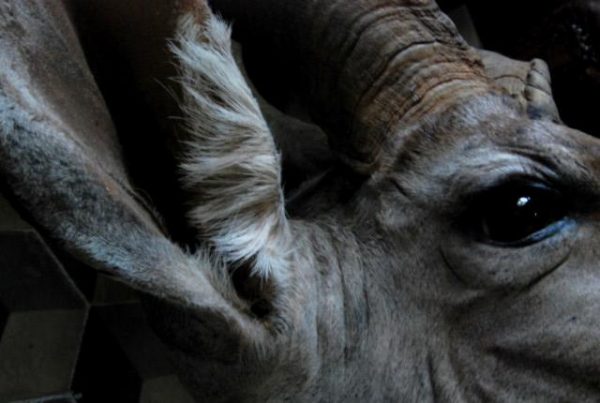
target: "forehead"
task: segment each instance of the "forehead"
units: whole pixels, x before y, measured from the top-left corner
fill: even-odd
[[[585,134],[548,121],[530,119],[504,99],[490,97],[476,100],[449,111],[437,119],[427,122],[396,141],[384,173],[432,184],[438,182],[442,184],[456,183],[463,187],[479,182],[493,182],[504,176],[525,175],[553,181],[578,182],[591,186],[600,172],[600,140]]]

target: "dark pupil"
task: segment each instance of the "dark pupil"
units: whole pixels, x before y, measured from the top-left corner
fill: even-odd
[[[566,213],[560,194],[556,191],[541,185],[515,185],[501,187],[489,193],[482,202],[479,220],[481,235],[491,241],[503,243],[513,243],[527,240],[547,227],[563,218]]]

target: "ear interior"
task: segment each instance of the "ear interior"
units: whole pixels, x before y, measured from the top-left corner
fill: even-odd
[[[223,265],[202,254],[193,257],[171,241],[161,226],[158,216],[136,191],[138,187],[130,181],[122,151],[108,109],[89,69],[70,18],[60,2],[14,2],[0,8],[0,23],[11,20],[0,36],[0,61],[12,60],[0,76],[0,177],[3,185],[37,228],[81,260],[127,284],[172,306],[187,307],[198,314],[209,311],[231,325],[231,334],[241,334],[248,325],[247,317],[240,313],[248,304],[238,298]],[[29,32],[24,39],[20,32]]]
[[[86,57],[102,95],[106,102],[118,134],[124,161],[130,178],[135,185],[160,213],[164,224],[170,236],[179,243],[192,246],[195,235],[194,229],[188,224],[184,213],[190,208],[186,204],[186,196],[179,187],[176,156],[180,151],[180,145],[184,135],[180,131],[180,119],[182,115],[177,103],[179,89],[173,79],[176,75],[175,64],[168,47],[169,42],[173,37],[177,19],[183,9],[194,8],[205,10],[205,2],[197,0],[170,2],[155,0],[134,0],[125,2],[117,0],[73,2],[71,12]]]
[[[137,287],[147,290],[160,288],[158,275],[143,272],[168,261],[180,259],[183,254],[166,237],[152,208],[142,201],[128,177],[118,138],[109,113],[87,64],[74,28],[61,2],[15,2],[6,5],[0,12],[0,22],[10,19],[12,24],[3,24],[0,39],[0,60],[11,60],[10,64],[2,66],[4,74],[0,78],[0,173],[3,182],[37,226],[79,257]]]

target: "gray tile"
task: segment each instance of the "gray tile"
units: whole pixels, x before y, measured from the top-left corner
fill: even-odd
[[[95,308],[91,308],[87,324],[72,386],[72,390],[82,397],[81,401],[85,403],[128,402],[138,402],[142,381],[140,376],[115,336],[110,330]]]
[[[84,310],[47,310],[43,311],[15,312],[9,315],[0,343],[0,401],[23,400],[60,393],[70,390],[71,383],[83,330],[86,314]]]
[[[30,225],[24,221],[16,211],[4,197],[0,193],[0,231],[11,230],[27,230],[32,229]]]
[[[91,403],[112,401],[129,402],[154,402],[187,403],[193,401],[176,376],[168,358],[167,350],[147,324],[140,303],[92,306],[73,385],[73,390],[82,396],[82,402]]]
[[[55,309],[85,309],[87,305],[86,301],[61,265],[50,250],[35,231],[0,231],[0,302],[10,312],[32,310]]]
[[[146,379],[171,374],[173,369],[168,359],[168,353],[165,347],[148,325],[141,304],[133,303],[99,307],[94,308],[102,319],[103,323],[111,333],[135,369],[141,379]]]
[[[139,401],[141,403],[162,403],[166,402],[173,403],[194,403],[193,399],[186,390],[175,375],[170,375],[146,380],[143,385]]]

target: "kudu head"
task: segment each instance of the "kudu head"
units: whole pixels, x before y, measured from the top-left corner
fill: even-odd
[[[41,228],[83,259],[145,293],[154,326],[170,346],[181,375],[200,401],[360,401],[487,400],[594,401],[600,397],[600,280],[599,259],[600,141],[560,125],[541,63],[535,61],[523,79],[522,94],[512,94],[492,72],[498,67],[463,43],[452,24],[431,0],[277,1],[214,0],[211,7],[232,21],[248,55],[249,72],[276,100],[282,97],[277,79],[294,77],[292,86],[314,119],[327,133],[338,163],[296,199],[295,213],[285,214],[277,150],[257,105],[230,55],[227,28],[200,2],[177,2],[172,10],[177,16],[170,47],[180,76],[176,83],[188,151],[181,162],[182,183],[193,203],[189,216],[200,236],[198,253],[187,252],[168,240],[147,209],[140,204],[124,170],[113,129],[64,10],[35,1],[0,6],[0,48],[2,55],[0,83],[0,167],[5,183]]]

